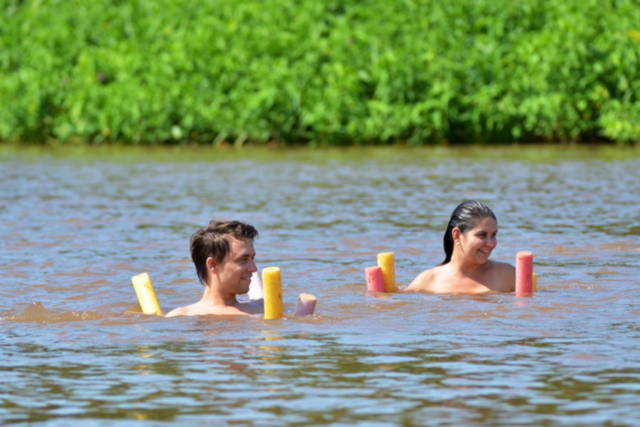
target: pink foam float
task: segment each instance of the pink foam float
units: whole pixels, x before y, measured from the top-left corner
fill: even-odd
[[[516,281],[515,285],[516,291],[516,296],[522,296],[531,295],[534,291],[533,255],[530,251],[521,251],[516,254]]]
[[[385,288],[384,284],[382,268],[379,266],[374,266],[365,268],[365,272],[367,284],[367,290],[373,292],[385,292]]]

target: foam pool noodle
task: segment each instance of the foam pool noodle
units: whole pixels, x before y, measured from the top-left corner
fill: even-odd
[[[533,272],[532,275],[532,291],[535,292],[537,291],[537,276],[535,272]]]
[[[533,253],[526,251],[521,251],[516,254],[516,282],[515,286],[516,290],[516,296],[530,295],[533,291]]]
[[[264,296],[264,319],[270,320],[273,319],[279,319],[283,317],[282,289],[280,268],[276,267],[265,267],[262,271],[262,277]]]
[[[313,295],[306,293],[301,293],[299,297],[293,316],[295,317],[311,315],[313,314],[316,306],[317,298]]]
[[[251,279],[250,286],[247,294],[250,300],[256,300],[263,299],[264,297],[263,285],[260,276],[257,271],[252,274]]]
[[[152,314],[163,315],[160,307],[149,276],[147,272],[132,276],[132,283],[142,310],[143,314]]]
[[[367,284],[367,290],[374,292],[385,292],[384,280],[383,277],[382,268],[378,266],[374,266],[365,268],[365,272]]]
[[[384,292],[393,292],[397,291],[395,272],[394,252],[387,252],[385,253],[378,253],[377,260],[378,266],[382,269],[382,273],[384,285]]]

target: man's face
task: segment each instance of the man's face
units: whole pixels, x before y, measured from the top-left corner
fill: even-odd
[[[248,292],[252,274],[258,270],[254,261],[255,253],[253,242],[249,240],[245,241],[233,238],[229,238],[230,251],[226,256],[223,261],[216,266],[216,270],[223,290],[228,293],[235,294],[243,294]]]

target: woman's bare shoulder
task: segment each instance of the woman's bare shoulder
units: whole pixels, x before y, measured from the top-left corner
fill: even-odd
[[[442,266],[438,266],[423,271],[412,281],[408,287],[403,290],[406,292],[427,292],[432,291],[432,286]]]
[[[497,287],[496,291],[505,292],[510,292],[515,290],[515,280],[516,274],[514,266],[508,263],[497,261],[492,261],[492,274],[497,280]]]
[[[509,263],[497,261],[492,261],[492,267],[493,271],[497,274],[505,275],[509,276],[512,275],[515,281],[515,267]]]

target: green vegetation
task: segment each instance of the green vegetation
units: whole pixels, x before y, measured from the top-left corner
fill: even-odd
[[[640,0],[455,0],[451,2],[432,0],[290,1],[284,0],[204,0],[197,2],[181,0],[0,0],[0,140],[57,143],[204,144],[282,141],[289,143],[329,144],[387,144],[404,140],[412,144],[512,142],[613,141],[622,144],[640,142]]]

